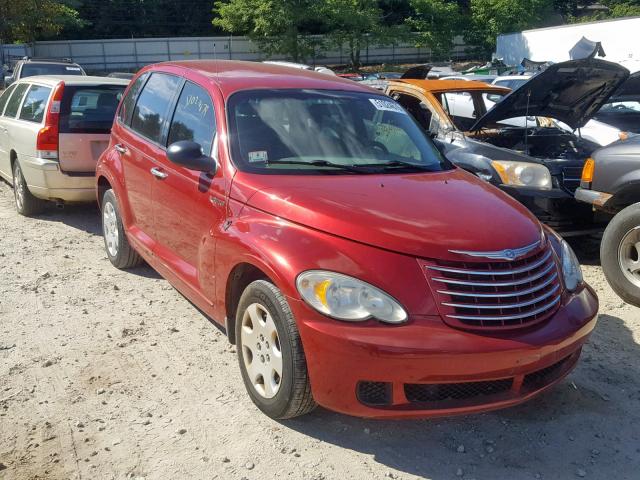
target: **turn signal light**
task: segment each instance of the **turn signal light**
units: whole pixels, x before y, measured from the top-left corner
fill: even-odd
[[[582,182],[590,183],[593,181],[595,166],[595,162],[593,158],[588,158],[585,163],[583,169],[581,179]]]

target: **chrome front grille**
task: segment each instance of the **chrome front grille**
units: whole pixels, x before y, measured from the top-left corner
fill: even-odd
[[[440,261],[425,265],[425,270],[439,303],[439,307],[445,321],[450,325],[465,329],[500,330],[528,326],[546,320],[555,312],[561,300],[561,286],[558,268],[553,250],[546,242],[543,247],[524,258],[512,261],[495,261],[485,262],[469,261],[462,262]]]

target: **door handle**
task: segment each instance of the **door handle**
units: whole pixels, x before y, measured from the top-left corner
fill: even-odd
[[[164,179],[168,177],[168,174],[164,172],[160,169],[156,167],[152,168],[151,167],[150,171],[152,175],[159,179]]]
[[[122,145],[120,144],[116,144],[115,146],[114,144],[114,149],[121,154],[126,154],[128,151],[128,149]]]

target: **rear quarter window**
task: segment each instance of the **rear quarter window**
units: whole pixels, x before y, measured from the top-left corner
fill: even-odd
[[[60,133],[93,133],[106,134],[110,133],[116,111],[125,87],[116,85],[105,85],[101,86],[66,86],[61,104],[60,121]]]
[[[118,112],[118,117],[119,121],[126,125],[130,125],[133,114],[133,112],[138,95],[148,78],[148,74],[146,73],[138,77],[129,88]]]
[[[48,99],[51,92],[51,88],[38,85],[32,85],[24,100],[19,117],[22,120],[38,123],[42,122],[46,108]]]

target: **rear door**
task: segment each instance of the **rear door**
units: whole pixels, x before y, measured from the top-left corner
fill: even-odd
[[[0,174],[8,180],[11,176],[10,159],[8,141],[8,134],[7,123],[2,116],[5,107],[16,85],[12,85],[0,95]]]
[[[213,275],[206,275],[213,270],[214,251],[216,232],[222,231],[222,224],[226,218],[224,178],[221,169],[214,175],[192,170],[172,163],[165,154],[154,159],[160,174],[153,183],[154,227],[157,236],[156,255],[169,270],[210,304],[214,287],[208,283],[213,281]],[[214,103],[207,90],[187,80],[181,92],[171,119],[166,144],[170,145],[178,141],[189,140],[200,144],[205,155],[218,156],[213,152],[216,148],[216,117]],[[212,157],[212,171],[215,163]]]
[[[124,170],[124,177],[129,207],[133,218],[133,224],[130,229],[131,233],[150,254],[153,250],[155,243],[155,236],[153,223],[152,188],[156,177],[153,176],[153,170],[156,166],[155,159],[165,156],[165,142],[169,113],[183,80],[176,76],[158,72],[154,72],[147,76],[138,78],[127,94],[123,102],[119,115],[123,128],[118,128],[118,133],[114,138],[116,150],[121,157]]]
[[[29,139],[27,145],[20,142],[23,140],[23,133],[20,127],[20,122],[16,119],[26,93],[31,85],[27,83],[17,83],[13,92],[8,100],[1,118],[3,129],[2,134],[4,147],[9,153],[12,149],[17,152],[19,158],[21,153],[28,153],[24,151],[30,147],[31,153],[35,153],[35,138]],[[4,178],[12,179],[12,175],[10,163],[6,161],[0,163]]]
[[[61,171],[78,173],[82,172],[93,173],[99,158],[109,144],[110,134],[115,114],[123,92],[126,87],[122,85],[71,86],[67,85],[64,89],[60,110],[59,139],[59,159]]]

